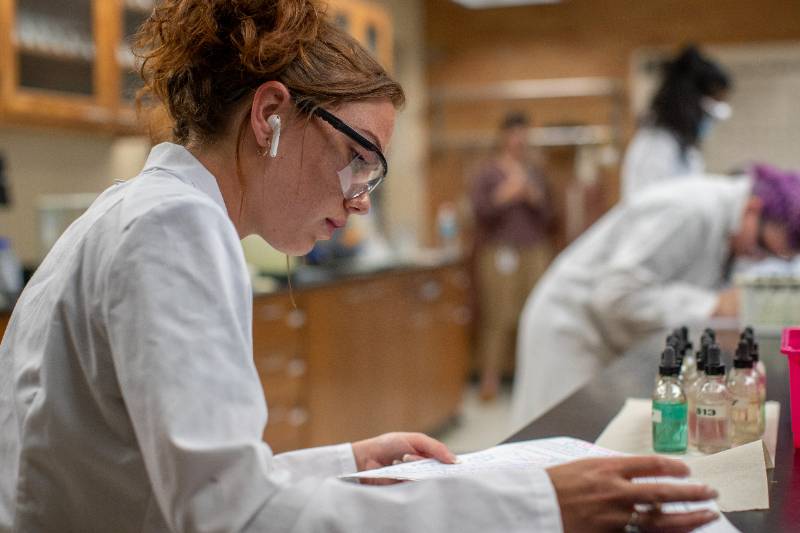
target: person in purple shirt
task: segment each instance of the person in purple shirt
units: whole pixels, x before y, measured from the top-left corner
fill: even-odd
[[[486,401],[492,400],[497,394],[502,372],[512,358],[516,326],[525,298],[547,266],[551,257],[546,231],[550,215],[547,188],[544,176],[530,158],[527,138],[530,121],[523,113],[508,113],[501,124],[497,154],[485,164],[474,180],[471,195],[476,224],[477,283],[481,318],[480,322],[478,355],[481,377],[481,398]]]

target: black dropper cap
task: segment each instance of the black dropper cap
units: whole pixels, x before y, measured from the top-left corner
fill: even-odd
[[[679,330],[676,329],[667,337],[666,344],[667,347],[673,347],[677,361],[680,367],[682,363],[683,355],[683,344],[681,339]]]
[[[749,346],[750,350],[749,354],[751,358],[754,362],[758,362],[760,359],[759,345],[758,342],[752,341]]]
[[[661,356],[661,360],[659,368],[659,372],[661,376],[675,376],[679,374],[680,370],[680,366],[675,349],[671,346],[667,346]]]
[[[745,340],[741,340],[737,347],[733,363],[734,368],[753,368],[753,360],[751,357],[751,345]]]
[[[721,359],[721,351],[718,344],[711,344],[708,349],[705,364],[705,373],[710,376],[719,375],[725,375],[725,365]]]
[[[711,338],[712,341],[716,341],[716,334],[714,330],[710,328],[706,328],[703,333],[703,336],[707,336]]]

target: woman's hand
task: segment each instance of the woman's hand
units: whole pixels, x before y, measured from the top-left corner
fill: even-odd
[[[451,464],[457,461],[456,456],[442,443],[426,435],[419,433],[396,433],[383,434],[377,437],[356,442],[352,444],[353,451],[358,471],[373,469],[394,464],[395,462],[413,460],[425,458],[432,458],[444,463]]]
[[[632,478],[665,476],[684,477],[689,473],[688,467],[679,461],[653,456],[588,459],[557,466],[547,470],[557,494],[565,533],[589,531],[598,532],[621,532],[629,522],[637,504],[652,506],[652,510],[640,513],[636,523],[641,531],[668,531],[672,533],[688,532],[716,519],[718,514],[708,511],[699,511],[687,513],[662,513],[659,509],[660,504],[670,502],[706,501],[717,497],[717,492],[705,486],[694,484],[647,483],[632,483]]]

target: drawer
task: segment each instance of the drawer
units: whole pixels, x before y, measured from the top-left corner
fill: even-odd
[[[303,310],[293,308],[288,297],[269,297],[271,298],[255,301],[253,311],[253,335],[254,353],[266,349],[290,352],[292,356],[300,349],[303,333],[306,323],[306,316]]]

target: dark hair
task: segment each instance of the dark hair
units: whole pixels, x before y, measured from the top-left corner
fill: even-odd
[[[517,111],[513,111],[506,114],[500,125],[500,130],[503,131],[519,127],[528,127],[530,124],[530,119],[525,113]]]
[[[139,97],[140,103],[150,95],[152,103],[162,103],[171,119],[174,141],[184,144],[191,140],[211,140],[223,132],[239,103],[262,83],[275,79],[286,85],[300,111],[309,114],[318,106],[331,106],[371,98],[387,98],[398,108],[405,102],[403,90],[373,57],[351,37],[329,21],[320,3],[315,0],[162,0],[136,35],[135,52],[141,62],[140,71],[146,87]]]
[[[694,46],[689,45],[675,59],[665,64],[662,84],[652,100],[650,112],[650,121],[656,126],[666,129],[677,137],[683,156],[689,148],[698,144],[699,138],[699,129],[704,113],[701,103],[702,97],[715,96],[731,87],[731,80],[722,67],[704,55]]]

